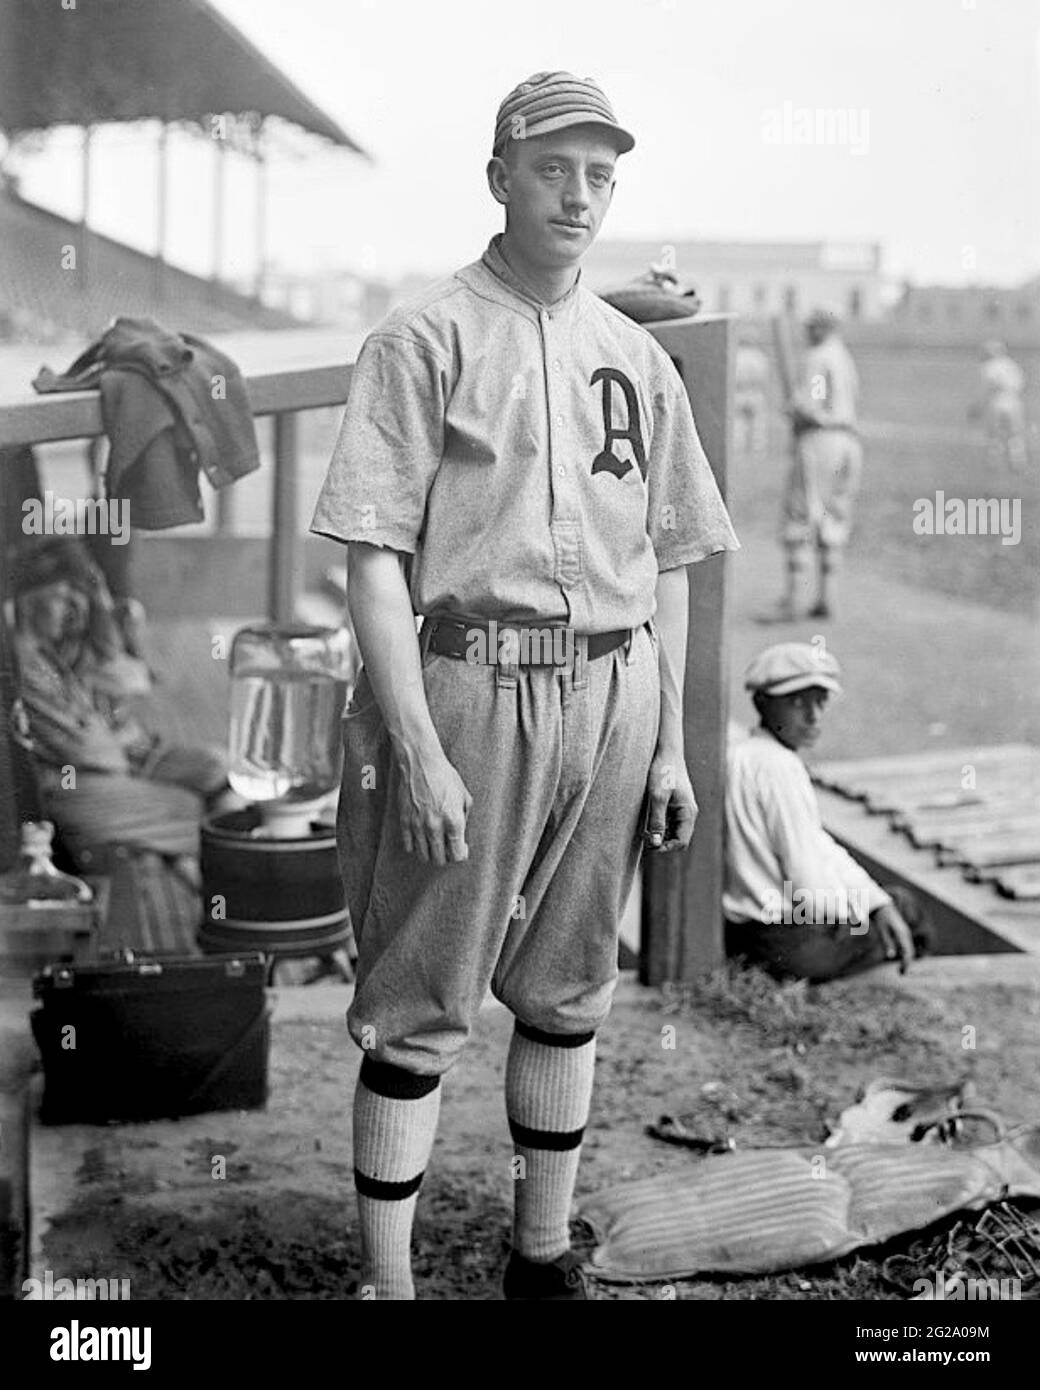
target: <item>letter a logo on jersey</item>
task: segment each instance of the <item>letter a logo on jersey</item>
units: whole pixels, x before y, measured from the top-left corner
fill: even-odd
[[[632,466],[631,461],[619,459],[612,448],[615,441],[628,440],[642,477],[646,477],[646,459],[640,424],[639,405],[634,386],[625,374],[616,368],[602,367],[595,370],[589,383],[593,386],[602,381],[602,408],[605,437],[602,451],[593,459],[591,471],[593,475],[606,470],[619,479],[629,472]],[[626,425],[622,430],[613,425],[613,392],[615,384],[622,390],[626,411]]]

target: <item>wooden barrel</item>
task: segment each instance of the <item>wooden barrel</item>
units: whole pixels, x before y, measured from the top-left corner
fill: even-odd
[[[263,822],[256,807],[208,818],[201,826],[201,861],[205,915],[198,939],[203,950],[216,952],[258,950],[272,956],[324,955],[344,945],[350,938],[349,916],[337,856],[335,834],[330,827],[312,822],[310,835],[293,839],[262,838],[257,833]]]

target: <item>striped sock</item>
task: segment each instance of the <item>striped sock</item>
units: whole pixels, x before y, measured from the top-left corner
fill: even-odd
[[[506,1107],[516,1154],[524,1163],[515,1180],[513,1248],[526,1259],[549,1263],[570,1248],[569,1216],[584,1129],[589,1114],[595,1058],[595,1034],[568,1035],[546,1034],[517,1021],[510,1045],[506,1071]]]
[[[391,1065],[364,1059],[354,1098],[353,1134],[355,1177],[362,1247],[361,1298],[413,1300],[415,1296],[411,1272],[411,1230],[418,1194],[435,1135],[440,1103],[439,1076],[419,1076]]]

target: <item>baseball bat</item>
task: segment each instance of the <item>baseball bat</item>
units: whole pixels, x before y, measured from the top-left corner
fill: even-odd
[[[772,336],[784,406],[790,406],[796,387],[796,361],[790,321],[786,316],[774,315],[771,320]]]

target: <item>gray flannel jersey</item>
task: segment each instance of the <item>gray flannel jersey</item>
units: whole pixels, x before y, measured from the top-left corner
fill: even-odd
[[[739,547],[699,439],[681,377],[657,340],[578,283],[552,305],[539,302],[508,268],[494,239],[483,257],[393,313],[366,340],[354,368],[345,416],[310,529],[339,541],[364,541],[412,555],[409,584],[416,613],[521,621],[566,622],[585,634],[639,626],[653,615],[657,573]]]

